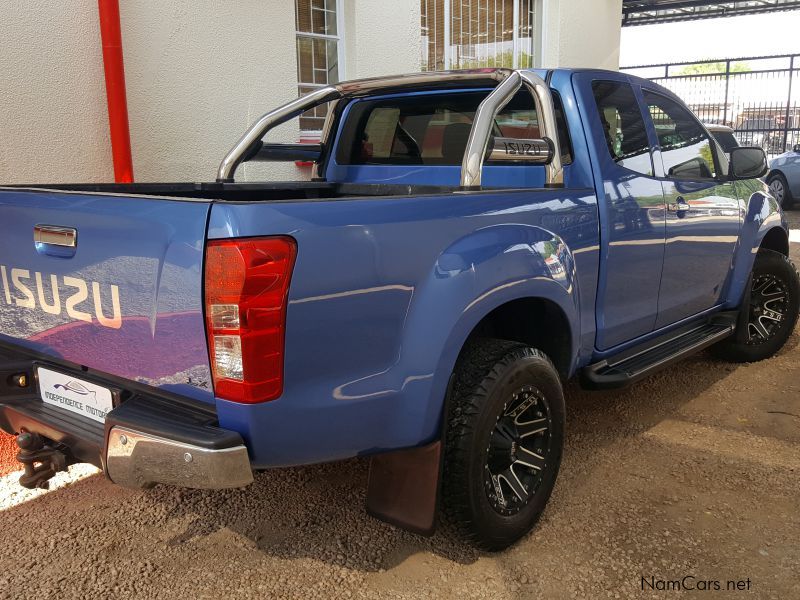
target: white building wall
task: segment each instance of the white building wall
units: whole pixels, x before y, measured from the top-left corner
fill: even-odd
[[[19,3],[8,0],[0,3],[0,133],[0,183],[106,181],[113,180],[97,4],[95,0],[73,0],[69,2],[54,2],[50,0],[28,0]]]
[[[346,79],[356,79],[375,76],[400,74],[419,71],[421,42],[420,0],[344,0],[345,11],[346,49]]]
[[[537,65],[549,68],[562,67],[619,69],[619,61],[621,29],[622,0],[541,0],[540,5],[542,13],[541,22],[542,50],[541,59]]]
[[[256,118],[268,110],[297,97],[294,0],[239,0],[235,2],[134,0],[120,3],[123,45],[135,181],[210,181],[214,179],[220,160]],[[298,177],[300,173],[290,164],[247,164],[237,171],[238,179]],[[298,133],[296,121],[287,124],[269,137],[274,141],[297,141]]]
[[[238,0],[232,3],[209,0],[123,0],[120,7],[134,171],[136,181],[212,180],[222,157],[258,115],[297,96],[294,0]],[[95,0],[6,2],[2,2],[0,69],[0,183],[113,181],[97,5]],[[420,56],[420,5],[418,0],[344,0],[345,77],[349,79],[418,71]],[[621,0],[542,0],[543,65],[550,66],[587,66],[618,68]],[[240,168],[238,179],[299,178],[308,174],[290,164],[248,164]],[[272,133],[270,140],[296,141],[299,133],[295,121]]]

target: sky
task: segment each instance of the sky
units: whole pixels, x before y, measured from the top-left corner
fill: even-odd
[[[709,59],[800,53],[800,10],[744,16],[652,25],[626,27],[622,28],[620,65],[624,67],[648,64]]]

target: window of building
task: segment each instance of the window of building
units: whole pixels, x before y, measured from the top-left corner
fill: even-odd
[[[644,96],[658,139],[665,171],[668,177],[676,179],[713,179],[716,171],[711,140],[697,120],[689,111],[670,98],[644,90]]]
[[[341,0],[295,0],[298,83],[298,91],[301,96],[321,87],[339,82],[342,75],[342,53]],[[305,131],[318,131],[322,129],[327,112],[327,106],[323,105],[303,114],[300,118],[300,128]]]
[[[629,84],[610,81],[594,81],[592,87],[607,147],[612,159],[620,166],[645,175],[652,176],[653,170],[650,149],[641,108]]]
[[[422,43],[421,67],[423,71],[493,67],[524,68],[533,67],[534,41],[536,26],[536,0],[420,0]]]

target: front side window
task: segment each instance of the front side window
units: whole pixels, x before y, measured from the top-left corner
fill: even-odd
[[[644,96],[658,139],[665,171],[668,177],[674,179],[705,180],[714,178],[716,171],[712,141],[695,117],[684,107],[677,102],[665,96],[644,90]]]
[[[395,164],[461,165],[477,107],[486,96],[487,91],[470,92],[360,101],[355,103],[350,110],[347,119],[348,125],[338,146],[337,163],[344,165]],[[523,90],[515,96],[497,116],[493,128],[493,136],[531,139],[541,137],[537,112],[529,92]],[[563,164],[571,163],[570,145],[559,97],[554,94],[554,100]]]
[[[649,176],[653,176],[653,168],[649,143],[641,110],[630,84],[611,81],[593,81],[592,88],[600,119],[606,146],[611,157],[619,166]]]
[[[340,81],[340,66],[341,34],[338,23],[338,0],[295,0],[298,83],[298,90],[300,97],[314,90]],[[303,114],[300,118],[300,129],[307,131],[317,131],[322,130],[327,112],[327,105],[322,105]]]

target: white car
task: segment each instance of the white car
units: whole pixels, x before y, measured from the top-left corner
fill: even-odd
[[[772,159],[769,164],[770,170],[766,180],[772,194],[784,209],[790,208],[795,201],[800,199],[800,144],[795,144],[792,151],[780,155]]]

